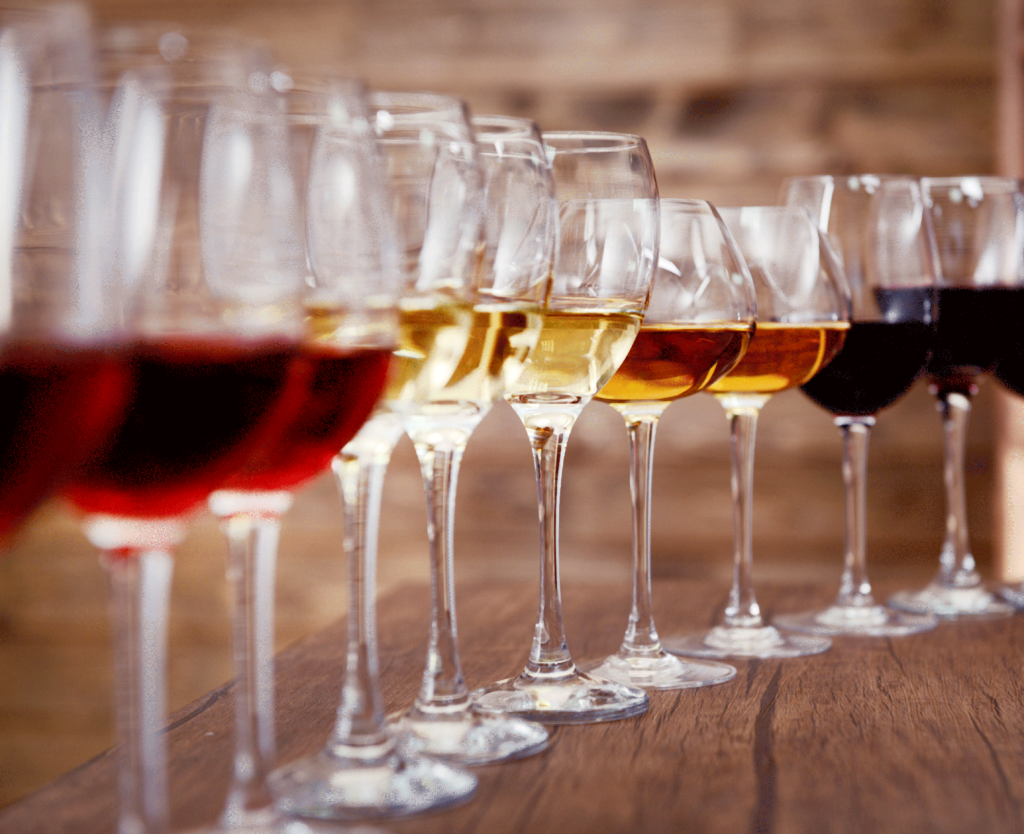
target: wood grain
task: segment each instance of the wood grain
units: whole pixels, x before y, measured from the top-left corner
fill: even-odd
[[[1024,689],[1021,679],[1024,621],[1020,616],[1000,620],[944,623],[930,633],[899,639],[838,639],[828,653],[798,660],[737,662],[737,679],[708,689],[653,693],[650,712],[639,718],[605,724],[557,728],[547,752],[523,761],[479,769],[480,786],[473,800],[460,808],[384,825],[392,834],[444,832],[581,832],[857,832],[1018,832],[1024,829]],[[220,808],[228,774],[232,712],[230,685],[215,691],[173,716],[169,730],[173,816],[185,828],[212,819]],[[282,651],[277,665],[279,757],[283,762],[318,749],[330,730],[337,701],[343,628],[339,622]],[[463,666],[470,686],[517,671],[526,655],[535,605],[533,584],[484,582],[459,585]],[[86,834],[114,830],[114,756],[109,752],[0,813],[0,832]],[[380,606],[382,677],[388,708],[402,707],[413,697],[422,666],[428,600],[426,587],[411,584],[387,595]],[[578,661],[614,650],[625,623],[629,590],[617,583],[581,585],[564,591],[569,643]],[[726,592],[718,583],[661,579],[654,587],[660,630],[667,636],[712,623]],[[796,610],[828,602],[835,589],[803,584],[762,587],[760,601],[769,612]]]

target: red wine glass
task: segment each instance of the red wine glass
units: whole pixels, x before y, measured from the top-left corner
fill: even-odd
[[[85,10],[76,4],[0,9],[0,246],[0,387],[4,402],[0,414],[0,547],[8,543],[26,517],[68,478],[76,465],[101,444],[122,414],[131,380],[128,365],[117,345],[113,293],[103,286],[103,269],[97,258],[105,252],[95,197],[101,183],[94,168],[96,113],[92,106],[90,24]]]
[[[250,834],[297,833],[304,826],[277,813],[268,779],[274,757],[273,668],[274,578],[281,521],[298,489],[330,468],[333,458],[368,418],[384,388],[394,340],[395,307],[398,291],[397,251],[393,220],[385,209],[384,184],[362,84],[328,69],[299,73],[277,70],[271,78],[283,97],[288,127],[288,152],[295,188],[291,235],[302,249],[305,326],[292,366],[286,421],[243,467],[209,497],[208,507],[220,520],[228,541],[235,667],[236,728],[233,779],[219,822],[207,831],[244,831]]]
[[[375,411],[333,461],[345,520],[349,597],[346,663],[336,723],[327,744],[314,755],[285,764],[272,774],[271,783],[280,809],[293,816],[344,821],[402,816],[458,804],[473,796],[478,779],[461,768],[435,758],[413,754],[385,724],[378,674],[376,619],[376,554],[383,483],[391,453],[403,432],[404,415],[448,383],[465,352],[472,322],[471,287],[476,275],[482,215],[477,153],[464,102],[454,97],[432,93],[370,91],[368,98],[370,124],[376,135],[398,237],[402,291],[398,304],[398,336],[385,392]]]
[[[135,378],[125,419],[102,450],[80,467],[64,493],[83,514],[83,530],[99,550],[109,578],[115,647],[116,703],[122,754],[120,831],[163,832],[168,824],[164,735],[167,608],[173,552],[187,531],[191,515],[281,427],[295,382],[292,370],[300,324],[296,255],[287,237],[290,194],[279,186],[286,130],[269,92],[267,62],[262,48],[232,36],[153,25],[112,27],[97,37],[97,88],[107,105],[107,210],[113,219],[108,284],[125,298],[120,312]]]
[[[933,225],[939,258],[938,317],[931,353],[925,372],[942,418],[944,449],[945,538],[940,552],[938,573],[924,588],[897,592],[888,602],[897,609],[946,617],[996,617],[1011,614],[1014,608],[987,587],[978,571],[970,548],[966,499],[965,464],[967,429],[973,398],[984,375],[993,371],[1001,354],[1005,330],[1016,331],[1020,324],[1005,317],[1021,290],[1024,216],[1024,193],[1017,179],[996,177],[923,178],[922,187]]]
[[[829,635],[898,636],[929,630],[938,622],[932,614],[903,612],[876,602],[868,575],[866,552],[866,486],[869,436],[878,412],[899,400],[920,376],[930,352],[936,319],[935,268],[935,240],[918,179],[909,177],[862,176],[794,178],[783,185],[783,202],[809,209],[832,240],[840,256],[853,299],[851,326],[838,356],[801,388],[812,400],[833,414],[843,442],[843,470],[846,498],[844,567],[836,600],[824,610],[778,615],[774,619],[775,626],[798,631]]]

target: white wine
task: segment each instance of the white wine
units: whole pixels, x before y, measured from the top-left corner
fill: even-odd
[[[386,402],[401,409],[436,398],[450,382],[466,351],[473,328],[474,316],[472,307],[463,301],[455,301],[442,295],[426,298],[415,298],[401,301],[399,312],[398,345],[394,351],[388,386],[384,396]]]
[[[534,396],[555,394],[584,400],[593,397],[612,376],[624,360],[641,326],[642,316],[641,312],[627,312],[587,308],[575,309],[548,310],[543,316],[543,325],[537,344],[527,361],[523,373],[507,393],[510,401],[527,400]]]
[[[474,306],[468,343],[460,360],[447,385],[436,393],[432,399],[473,403],[485,409],[503,395],[507,389],[518,381],[524,369],[528,357],[537,343],[542,323],[541,311],[536,305],[526,306],[509,303],[484,303]]]

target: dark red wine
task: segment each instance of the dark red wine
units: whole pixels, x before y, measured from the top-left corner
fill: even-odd
[[[1005,320],[1002,347],[993,374],[1003,385],[1020,396],[1024,396],[1024,288],[1009,290],[1010,297],[1004,312]]]
[[[283,429],[274,437],[267,440],[243,469],[231,478],[224,487],[245,490],[277,490],[293,488],[327,469],[332,459],[356,433],[370,415],[385,386],[391,354],[390,348],[369,348],[340,351],[326,346],[313,344],[302,348],[293,361],[293,372],[301,383],[291,385],[283,406],[291,415]]]
[[[0,542],[6,539],[35,507],[63,484],[77,466],[103,442],[123,416],[129,394],[131,376],[127,354],[114,349],[24,342],[9,344],[0,351],[0,473]]]
[[[290,394],[289,385],[299,384],[291,372],[296,349],[294,345],[171,341],[140,342],[131,350],[136,379],[126,418],[103,450],[80,468],[65,494],[83,511],[134,517],[178,516],[198,506],[253,456],[259,444],[279,430],[286,415],[281,406]]]
[[[918,320],[892,322],[886,321],[852,322],[842,348],[836,357],[801,389],[816,402],[836,415],[872,415],[893,403],[907,392],[924,367],[928,357],[934,330],[930,323]]]
[[[959,393],[969,397],[977,392],[976,378],[981,374],[993,370],[1003,352],[1007,327],[1020,327],[1009,319],[1008,314],[1015,304],[1014,299],[1020,290],[1008,287],[941,287],[938,292],[938,322],[932,352],[926,371],[935,394]]]

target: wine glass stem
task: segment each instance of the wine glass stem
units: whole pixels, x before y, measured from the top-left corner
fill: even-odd
[[[221,519],[228,542],[228,578],[232,599],[233,658],[235,671],[235,742],[233,778],[221,820],[224,828],[243,826],[248,815],[272,806],[272,797],[267,780],[275,755],[274,722],[274,595],[276,562],[281,520],[274,514],[240,512]]]
[[[169,550],[121,548],[115,551],[102,551],[101,558],[108,580],[115,669],[116,711],[121,757],[119,776],[120,805],[118,834],[163,834],[168,828],[166,754],[163,727],[166,715],[167,624],[173,560]]]
[[[724,624],[728,627],[755,628],[763,626],[764,622],[754,593],[752,565],[752,524],[753,470],[756,430],[760,404],[729,407],[727,413],[730,422],[732,467],[732,490],[734,502],[734,577],[729,600],[724,613]]]
[[[868,578],[866,560],[866,484],[869,438],[871,427],[876,423],[873,416],[842,416],[834,420],[841,433],[843,444],[843,473],[845,492],[845,529],[846,547],[843,573],[836,605],[852,607],[866,607],[874,604],[871,586]]]
[[[379,522],[384,479],[391,454],[402,434],[401,420],[394,414],[383,412],[372,417],[335,458],[332,464],[344,513],[344,547],[347,563],[348,607],[346,661],[340,701],[331,744],[337,748],[353,747],[364,748],[383,744],[387,741],[378,676],[379,667],[377,647],[376,612],[376,572]]]
[[[971,398],[958,393],[947,393],[940,396],[938,404],[942,417],[944,437],[944,482],[946,497],[946,536],[940,558],[940,570],[938,582],[946,587],[961,588],[974,587],[981,582],[975,567],[974,559],[969,549],[965,479],[965,462],[967,427],[971,409]]]
[[[447,708],[469,705],[469,692],[464,680],[458,651],[454,580],[453,541],[455,498],[459,468],[468,439],[468,433],[454,430],[448,431],[426,432],[427,440],[417,441],[414,437],[414,445],[420,462],[426,494],[428,535],[430,550],[431,582],[431,618],[427,656],[421,687],[414,709],[421,711],[436,707]]]
[[[530,654],[525,670],[526,676],[547,677],[571,676],[576,670],[568,649],[564,628],[560,588],[559,531],[559,495],[565,453],[570,427],[554,426],[548,432],[530,431],[537,483],[541,542],[540,578],[540,596],[537,622]]]
[[[633,589],[632,608],[620,653],[628,655],[649,655],[660,650],[661,646],[654,622],[652,606],[650,533],[651,511],[650,505],[653,459],[657,421],[657,417],[633,418],[627,416],[626,421],[630,447],[630,483],[632,499],[633,571]]]

